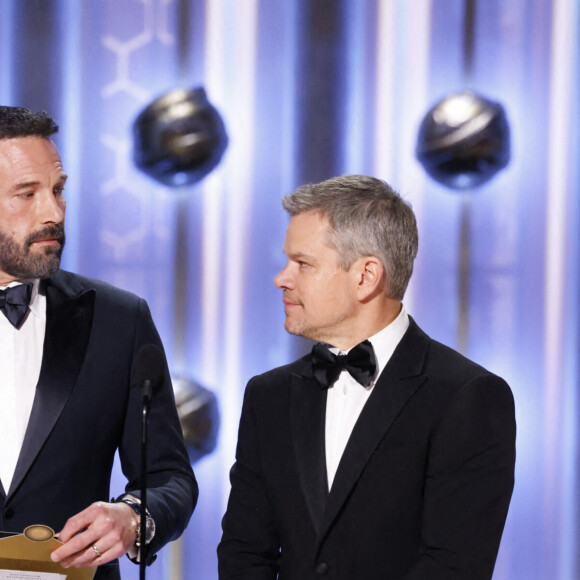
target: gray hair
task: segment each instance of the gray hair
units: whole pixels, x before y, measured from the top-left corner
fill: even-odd
[[[418,234],[415,216],[410,205],[384,181],[365,175],[347,175],[330,179],[320,183],[303,185],[282,199],[283,207],[291,216],[307,212],[317,212],[328,219],[329,227],[326,243],[338,252],[340,268],[348,270],[359,257],[374,256],[381,261],[385,269],[386,291],[391,298],[402,300],[413,270],[413,264],[418,248]]]
[[[23,107],[0,106],[0,139],[7,139],[32,136],[33,137],[49,138],[58,131],[58,126],[55,122],[47,113],[43,112],[35,113]]]

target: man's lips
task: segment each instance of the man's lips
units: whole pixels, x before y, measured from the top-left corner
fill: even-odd
[[[38,246],[63,246],[65,238],[64,233],[64,228],[58,224],[53,226],[47,227],[30,235],[27,241],[29,246],[37,245]]]
[[[46,239],[36,240],[32,242],[31,241],[31,245],[49,245],[62,244],[62,241],[58,238],[48,238]]]

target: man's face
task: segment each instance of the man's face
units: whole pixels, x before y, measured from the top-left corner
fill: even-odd
[[[64,242],[64,226],[65,204],[63,193],[66,178],[59,155],[53,143],[48,139],[37,137],[21,137],[10,139],[0,139],[0,285],[6,285],[13,280],[48,277],[58,269]]]
[[[325,243],[325,235],[329,227],[327,218],[321,216],[317,211],[294,215],[290,220],[284,244],[284,252],[288,259],[287,266],[274,278],[275,285],[283,291],[283,300],[286,314],[285,327],[287,331],[293,334],[339,346],[347,340],[358,311],[356,272],[352,268],[347,272],[338,266],[338,253]]]

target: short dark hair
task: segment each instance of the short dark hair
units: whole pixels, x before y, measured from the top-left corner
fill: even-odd
[[[291,216],[312,211],[328,218],[329,226],[326,243],[338,252],[338,265],[346,271],[359,257],[372,256],[380,259],[385,269],[385,279],[386,291],[390,297],[402,300],[413,270],[413,263],[418,250],[418,234],[415,216],[410,205],[383,180],[364,175],[345,175],[314,184],[304,185],[282,199],[283,207]]]
[[[51,117],[45,112],[33,112],[23,107],[0,106],[0,139],[7,139],[32,136],[36,137],[49,138],[58,131],[59,127]]]

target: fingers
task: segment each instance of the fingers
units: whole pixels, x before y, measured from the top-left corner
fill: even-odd
[[[115,503],[97,502],[69,519],[59,535],[59,540],[64,544],[51,554],[51,559],[55,562],[60,562],[64,568],[73,566],[82,568],[104,564],[125,554],[134,543],[138,523],[134,511],[124,503]]]
[[[71,556],[67,557],[60,561],[61,566],[65,568],[73,567],[82,568],[96,566],[103,564],[113,559],[118,556],[111,556],[110,553],[115,553],[104,546],[104,540],[100,540],[98,544],[96,543],[76,552]]]
[[[64,568],[74,567],[81,568],[96,566],[109,562],[124,555],[126,551],[122,543],[118,540],[113,540],[111,544],[111,537],[107,536],[79,550],[71,548],[75,550],[71,555],[59,561]],[[51,558],[55,555],[54,551]]]

